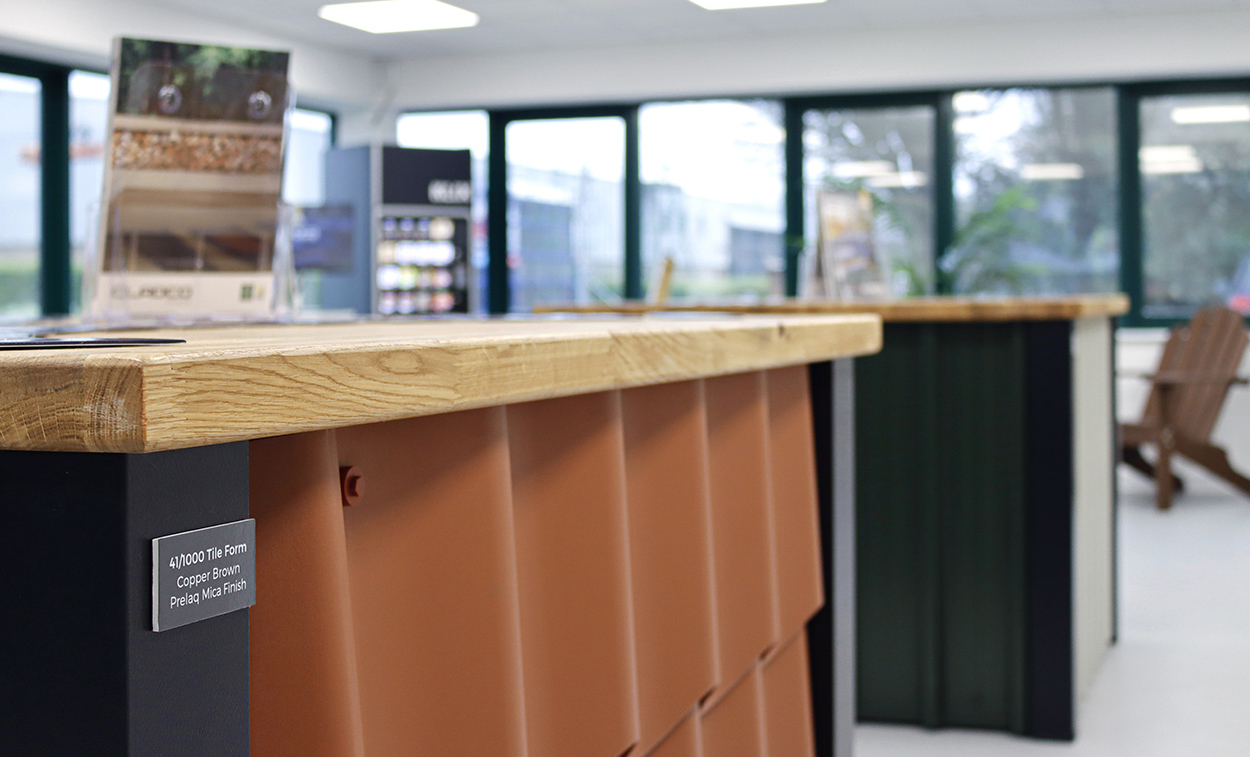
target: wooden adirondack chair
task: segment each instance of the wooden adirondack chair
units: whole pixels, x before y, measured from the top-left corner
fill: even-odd
[[[1242,315],[1225,308],[1208,308],[1199,311],[1187,325],[1173,329],[1164,349],[1157,372],[1150,376],[1152,389],[1140,422],[1120,425],[1122,459],[1133,468],[1154,479],[1157,487],[1157,505],[1161,510],[1171,507],[1174,491],[1183,490],[1184,484],[1172,471],[1172,456],[1180,455],[1200,465],[1250,496],[1250,480],[1232,468],[1224,449],[1211,443],[1210,438],[1229,390],[1233,384],[1246,384],[1247,380],[1236,375],[1250,338],[1247,334]],[[1143,444],[1153,444],[1159,453],[1153,465],[1142,456],[1140,449]]]

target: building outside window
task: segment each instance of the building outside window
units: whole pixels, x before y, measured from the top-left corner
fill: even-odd
[[[332,144],[333,119],[330,115],[322,112],[293,108],[289,117],[282,194],[283,201],[291,205],[310,207],[323,205],[325,200],[325,157]]]
[[[506,131],[509,209],[508,265],[512,283],[512,310],[528,311],[536,305],[619,301],[624,288],[624,201],[625,123],[617,117],[520,120],[509,123]]]
[[[41,87],[39,79],[0,73],[0,176],[0,319],[9,320],[33,318],[40,313],[41,179],[40,167],[41,131]]]
[[[674,298],[717,299],[728,297],[775,295],[784,293],[784,142],[781,105],[774,100],[712,101],[646,104],[639,112],[642,194],[642,253],[644,284],[653,283],[667,257],[675,263],[671,294]]]
[[[110,76],[84,71],[73,71],[69,78],[70,110],[70,180],[71,202],[70,214],[71,266],[71,310],[81,310],[81,285],[86,251],[98,233],[98,221],[103,181],[110,89]]]

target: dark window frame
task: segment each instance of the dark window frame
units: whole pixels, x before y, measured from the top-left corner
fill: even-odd
[[[1120,144],[1119,149],[1120,280],[1121,290],[1129,296],[1131,303],[1130,311],[1121,321],[1123,325],[1131,327],[1172,327],[1186,322],[1188,318],[1169,318],[1144,316],[1145,262],[1145,241],[1142,173],[1140,169],[1141,130],[1140,107],[1143,98],[1174,95],[1219,94],[1250,94],[1250,76],[1185,80],[1156,80],[1121,84],[1116,87]]]
[[[74,68],[0,54],[0,72],[39,80],[41,86],[40,125],[40,310],[44,316],[69,315],[71,306],[70,229],[70,138],[69,77]]]
[[[1198,79],[1106,80],[979,84],[942,88],[856,93],[748,94],[664,98],[588,105],[500,109],[467,107],[405,110],[400,114],[478,111],[486,113],[491,123],[489,186],[503,189],[491,191],[490,211],[489,219],[492,313],[507,312],[509,282],[506,259],[506,125],[513,120],[611,115],[633,112],[654,103],[730,100],[772,100],[782,103],[787,136],[785,145],[786,221],[786,292],[792,296],[798,291],[799,254],[805,246],[802,125],[806,110],[901,107],[927,105],[935,107],[934,202],[934,267],[938,294],[950,294],[951,287],[939,264],[954,240],[957,225],[954,190],[955,144],[953,98],[958,92],[1021,89],[1111,89],[1116,97],[1117,140],[1119,153],[1117,202],[1119,237],[1120,289],[1129,295],[1133,309],[1121,320],[1126,326],[1155,327],[1175,325],[1180,319],[1146,318],[1141,311],[1143,284],[1139,153],[1140,127],[1136,106],[1141,97],[1163,94],[1250,92],[1250,77],[1221,77]],[[625,266],[638,272],[634,286],[627,286],[627,297],[642,298],[640,249],[631,253],[627,244]],[[631,172],[627,161],[627,193],[630,176],[639,177],[636,164]],[[631,234],[641,239],[641,216]],[[642,191],[637,178],[634,191]]]
[[[457,109],[466,111],[485,110],[489,123],[488,192],[489,313],[504,314],[511,312],[511,280],[508,266],[507,185],[508,178],[506,132],[509,124],[520,121],[590,118],[622,118],[625,124],[624,209],[624,258],[623,263],[624,299],[641,299],[644,295],[641,248],[641,182],[640,173],[639,104],[613,105],[609,104],[515,109]]]
[[[719,100],[774,100],[782,103],[787,134],[785,146],[786,216],[786,293],[797,292],[798,257],[803,244],[802,115],[809,109],[893,107],[932,104],[936,109],[935,128],[934,235],[938,293],[950,291],[938,265],[955,234],[953,178],[954,144],[952,97],[958,92],[971,90],[1113,88],[1116,94],[1119,155],[1120,288],[1130,296],[1133,308],[1123,321],[1128,326],[1171,326],[1181,320],[1142,316],[1144,274],[1141,193],[1139,104],[1143,97],[1175,94],[1250,93],[1250,77],[1217,77],[1213,78],[977,85],[874,93],[827,93],[776,95],[722,95],[580,105],[507,109],[459,108],[454,110],[484,110],[490,122],[489,211],[490,251],[491,313],[507,312],[510,298],[506,254],[506,127],[511,121],[612,116],[626,120],[624,295],[632,300],[644,296],[641,260],[641,193],[638,112],[647,103]],[[40,306],[44,315],[64,315],[70,313],[71,289],[69,216],[70,212],[70,137],[68,80],[73,71],[89,69],[0,54],[0,72],[39,79],[41,86],[41,175]],[[301,104],[300,109],[324,113],[331,117],[331,145],[338,146],[339,117],[335,111]]]

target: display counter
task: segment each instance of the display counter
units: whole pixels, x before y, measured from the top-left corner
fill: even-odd
[[[0,742],[20,754],[439,755],[801,755],[850,741],[850,721],[836,727],[832,655],[850,655],[849,636],[808,646],[808,621],[823,604],[850,601],[830,588],[840,579],[822,568],[820,517],[850,518],[850,360],[881,348],[881,320],[871,315],[426,321],[148,331],[141,336],[183,338],[185,345],[0,352],[0,467],[7,475],[1,582]],[[166,622],[200,600],[219,608],[221,592],[254,592],[254,607]],[[205,550],[169,554],[164,546],[250,524],[255,535]]]
[[[1128,310],[1127,297],[1112,295],[1058,298],[918,298],[889,303],[833,303],[783,301],[754,305],[726,304],[561,308],[581,312],[654,312],[661,309],[707,313],[874,313],[885,320],[885,346],[881,354],[854,362],[857,503],[857,703],[859,720],[998,729],[1044,738],[1073,739],[1077,707],[1115,636],[1115,520],[1114,319]]]

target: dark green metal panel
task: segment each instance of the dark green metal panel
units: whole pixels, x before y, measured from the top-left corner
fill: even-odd
[[[928,568],[937,564],[935,529],[928,521],[937,490],[935,433],[936,423],[936,352],[931,328],[887,326],[886,349],[878,355],[856,360],[857,532],[857,652],[858,710],[861,720],[937,723],[925,705],[934,700],[938,683],[935,659],[937,629],[937,571]]]
[[[1025,337],[1020,324],[887,324],[883,353],[856,361],[858,570],[858,706],[861,719],[1022,731],[1024,726],[1025,583],[1024,579]]]
[[[938,442],[939,573],[941,698],[940,713],[942,724],[1023,730],[1024,601],[1023,524],[1024,506],[1024,334],[1020,324],[953,324],[929,326],[937,332]]]

